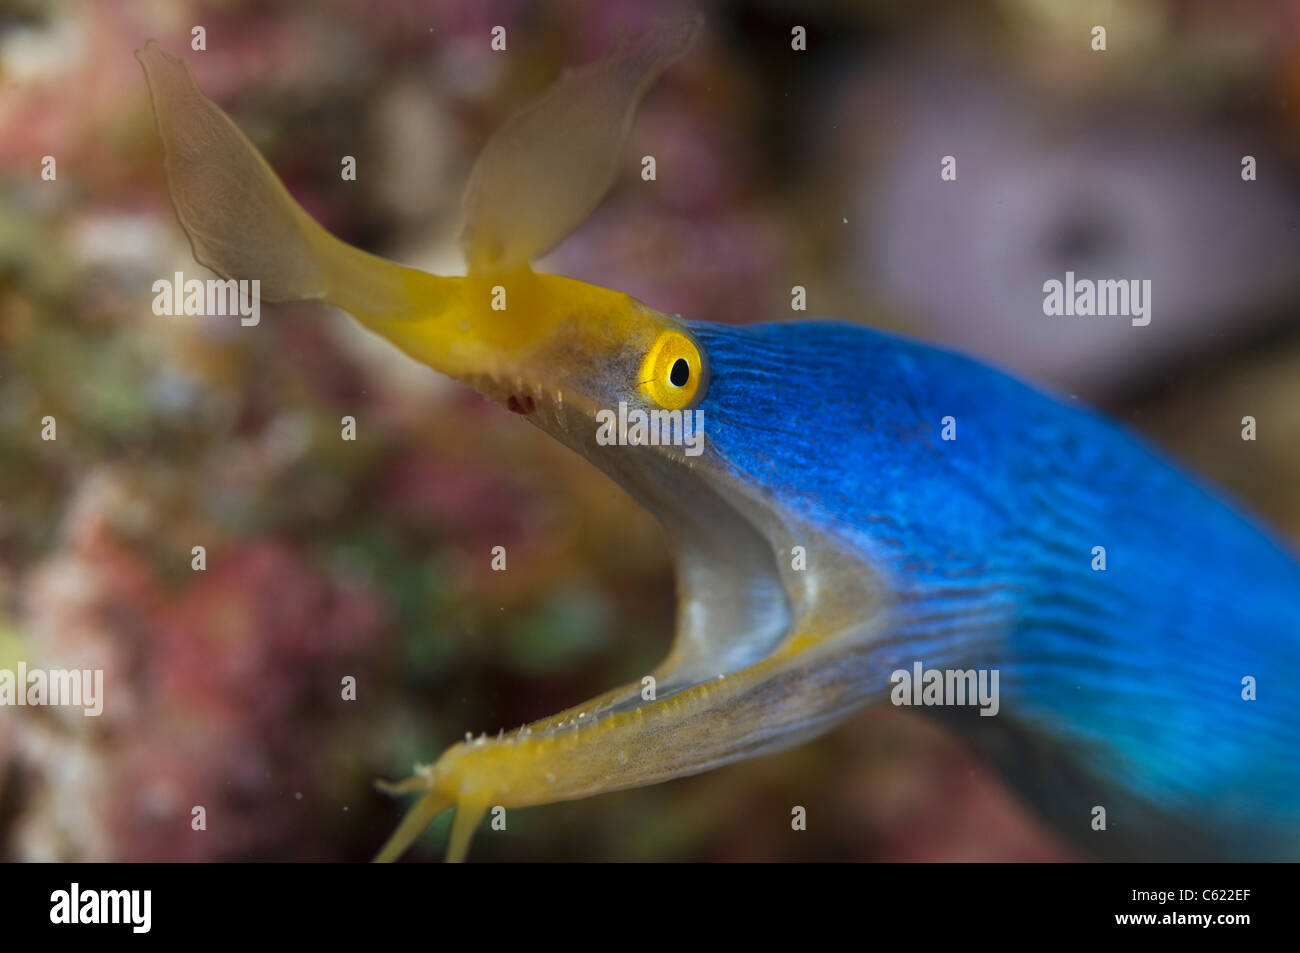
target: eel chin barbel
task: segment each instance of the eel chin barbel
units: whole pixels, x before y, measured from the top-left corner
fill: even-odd
[[[150,87],[172,201],[198,261],[227,279],[258,279],[268,301],[317,300],[337,306],[417,360],[507,406],[608,473],[661,521],[676,559],[676,637],[647,698],[639,681],[495,738],[467,739],[389,789],[418,799],[379,857],[396,858],[440,812],[455,808],[448,858],[463,859],[474,829],[489,808],[537,805],[664,781],[794,745],[824,732],[861,707],[890,698],[897,670],[994,671],[1000,676],[996,717],[957,704],[923,708],[989,759],[1030,807],[1080,850],[1105,858],[1296,858],[1300,852],[1300,564],[1267,532],[1121,427],[958,354],[859,326],[825,321],[728,327],[669,316],[615,291],[531,270],[529,264],[580,224],[610,189],[637,107],[654,80],[686,50],[699,19],[665,21],[620,42],[603,60],[565,74],[491,137],[472,171],[465,198],[466,277],[437,277],[366,253],[331,236],[302,209],[236,125],[198,89],[187,66],[150,42],[137,53]],[[674,445],[612,445],[598,439],[598,415],[622,404],[646,414],[703,411],[706,441],[699,456]],[[957,440],[942,439],[946,417],[960,428]],[[1107,551],[1105,571],[1096,570],[1095,546]],[[1105,830],[1093,829],[1097,807],[1106,809]]]

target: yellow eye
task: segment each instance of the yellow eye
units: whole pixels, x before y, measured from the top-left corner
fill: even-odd
[[[658,337],[642,362],[639,380],[643,393],[659,407],[670,410],[686,408],[702,396],[705,371],[702,354],[693,341],[684,334],[676,331],[666,331]]]

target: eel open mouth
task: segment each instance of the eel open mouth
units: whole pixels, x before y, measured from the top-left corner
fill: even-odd
[[[791,568],[791,545],[801,543],[828,553],[834,544],[801,529],[779,504],[738,486],[727,464],[712,450],[690,461],[671,447],[619,447],[588,454],[589,415],[542,406],[531,420],[599,465],[662,521],[674,549],[678,600],[675,640],[666,659],[646,677],[514,730],[465,740],[400,784],[380,784],[387,793],[416,793],[422,796],[376,859],[395,860],[439,812],[456,807],[447,859],[463,860],[474,828],[488,810],[539,805],[643,785],[697,773],[737,759],[794,745],[820,732],[854,707],[852,666],[823,664],[845,640],[835,628],[835,606],[844,590],[837,583],[845,562],[826,558],[826,570]],[[863,599],[860,584],[848,596]],[[862,622],[860,600],[852,616]]]

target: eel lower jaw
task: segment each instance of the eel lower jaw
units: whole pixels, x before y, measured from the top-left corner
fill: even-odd
[[[437,816],[450,807],[456,810],[446,858],[453,863],[464,859],[473,831],[487,812],[547,804],[645,785],[703,771],[744,755],[719,756],[700,735],[714,728],[723,732],[730,700],[750,689],[763,677],[757,670],[777,662],[773,658],[740,673],[678,690],[672,694],[616,711],[617,706],[642,686],[628,685],[569,710],[493,738],[485,735],[453,745],[432,765],[418,765],[412,776],[396,784],[378,783],[379,790],[393,795],[416,794],[420,797],[376,859],[381,862],[396,860]]]
[[[496,736],[480,735],[452,745],[433,764],[417,765],[412,776],[397,784],[377,783],[380,790],[393,795],[416,794],[420,797],[377,858],[381,861],[395,860],[434,818],[450,807],[457,809],[446,858],[451,861],[463,860],[473,831],[486,812],[547,804],[649,784],[709,769],[733,758],[716,755],[699,735],[715,728],[723,732],[730,698],[763,680],[763,671],[778,664],[773,650],[752,658],[744,655],[741,670],[736,650],[714,656],[698,651],[683,653],[681,620],[691,614],[682,610],[673,653],[645,679],[621,686],[573,707]],[[784,611],[762,632],[762,642],[772,650],[786,639],[790,619]],[[719,613],[703,615],[718,624]],[[696,679],[690,672],[710,672]]]

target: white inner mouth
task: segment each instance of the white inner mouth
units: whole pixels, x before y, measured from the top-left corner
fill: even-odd
[[[656,681],[654,700],[645,699],[638,684],[606,704],[547,732],[573,730],[612,714],[649,705],[691,688],[737,672],[768,657],[789,633],[793,622],[790,599],[776,559],[780,549],[737,506],[714,487],[715,472],[707,461],[701,466],[687,464],[653,448],[622,448],[589,456],[662,521],[669,535],[675,556],[677,609],[676,634],[668,661],[652,673]]]

